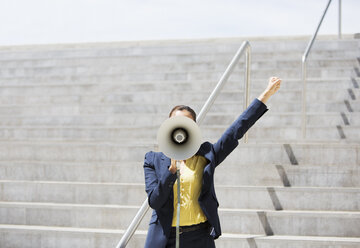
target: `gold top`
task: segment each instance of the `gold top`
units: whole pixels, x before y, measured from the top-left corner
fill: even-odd
[[[180,179],[180,226],[187,226],[201,223],[206,221],[207,219],[202,210],[198,202],[198,199],[200,195],[202,184],[203,171],[207,161],[204,157],[200,156],[194,156],[184,162],[181,162],[180,173],[181,174]],[[177,212],[177,181],[173,184],[174,200],[174,211],[173,215],[172,226],[174,227],[176,226]]]

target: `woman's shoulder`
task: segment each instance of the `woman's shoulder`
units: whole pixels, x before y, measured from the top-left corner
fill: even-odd
[[[200,147],[200,149],[204,149],[207,150],[212,148],[213,144],[208,141],[206,141],[202,143]]]
[[[148,161],[154,161],[154,159],[159,159],[165,156],[162,152],[160,152],[150,151],[146,153],[145,156],[145,160]]]
[[[202,143],[197,154],[202,155],[206,154],[212,151],[213,149],[213,144],[207,141],[203,143]]]

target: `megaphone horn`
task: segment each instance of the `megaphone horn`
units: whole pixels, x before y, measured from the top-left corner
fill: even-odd
[[[199,128],[197,124],[191,119],[187,117],[183,116],[176,116],[168,119],[163,122],[160,127],[157,134],[157,139],[160,151],[170,158],[177,160],[185,160],[193,156],[197,152],[200,147],[201,143],[201,133]]]
[[[186,130],[182,128],[179,128],[175,129],[172,133],[171,137],[172,137],[173,142],[176,142],[178,144],[182,144],[186,143],[186,142],[188,139],[188,134]]]

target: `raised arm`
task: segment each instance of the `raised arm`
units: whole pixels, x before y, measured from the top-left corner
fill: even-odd
[[[268,85],[261,95],[250,104],[249,106],[237,119],[224,133],[221,137],[214,145],[214,149],[216,156],[216,165],[220,164],[238,145],[238,141],[255,123],[264,113],[268,110],[265,104],[270,97],[277,92],[280,87],[281,79],[272,76],[269,80]]]

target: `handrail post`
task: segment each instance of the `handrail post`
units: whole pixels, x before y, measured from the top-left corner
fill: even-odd
[[[302,80],[303,84],[302,95],[302,138],[305,139],[306,137],[306,126],[307,122],[306,117],[306,61],[304,57],[303,56],[302,63]]]
[[[245,94],[244,95],[244,111],[250,103],[250,74],[251,56],[251,47],[252,46],[248,45],[246,51],[246,64],[245,71],[246,69],[244,84],[244,90]],[[244,138],[244,143],[248,143],[248,132],[246,132]]]
[[[342,23],[342,18],[341,13],[342,11],[341,6],[342,8],[341,0],[339,0],[338,3],[338,39],[342,39],[341,27]]]
[[[230,63],[213,91],[202,108],[197,118],[198,125],[201,124],[205,116],[214,102],[216,98],[219,94],[224,85],[227,81],[234,68],[244,52],[246,50],[246,59],[245,90],[244,88],[245,95],[244,102],[245,108],[249,105],[250,93],[250,71],[251,53],[251,49],[249,41],[244,41]],[[131,237],[132,237],[143,218],[149,209],[148,199],[147,197],[139,210],[117,245],[116,248],[125,248]],[[245,143],[247,143],[247,132],[245,135]]]
[[[307,46],[304,53],[302,57],[302,80],[303,84],[302,95],[302,138],[305,139],[306,137],[306,83],[307,71],[306,64],[307,58],[309,54],[317,35],[323,20],[331,3],[332,0],[329,0],[325,9],[322,15],[319,23],[316,29],[316,30]]]

